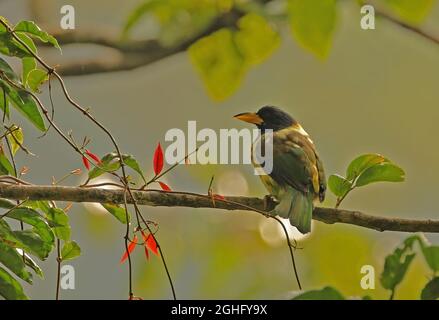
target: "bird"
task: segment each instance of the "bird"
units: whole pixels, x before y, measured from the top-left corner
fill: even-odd
[[[311,229],[311,224],[314,202],[318,201],[323,202],[325,198],[326,182],[323,164],[309,135],[297,121],[287,113],[274,106],[264,106],[255,113],[251,112],[241,113],[233,116],[237,119],[256,125],[261,132],[260,140],[268,139],[267,128],[272,130],[273,153],[272,172],[264,172],[260,177],[263,183],[270,194],[276,200],[277,204],[273,210],[273,214],[289,219],[291,225],[296,227],[303,234],[309,233]],[[252,156],[253,166],[258,167]],[[255,141],[252,145],[252,152],[255,146]]]

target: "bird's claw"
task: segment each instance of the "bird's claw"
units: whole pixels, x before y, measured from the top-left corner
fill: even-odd
[[[268,211],[266,212],[273,210],[278,203],[278,201],[273,197],[275,196],[269,195],[265,195],[264,198],[264,211]]]

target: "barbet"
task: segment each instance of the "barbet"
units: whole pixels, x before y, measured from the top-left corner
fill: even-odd
[[[268,129],[272,129],[273,155],[273,167],[271,172],[265,175],[260,175],[262,181],[271,195],[275,197],[278,203],[274,209],[273,213],[285,218],[302,233],[307,233],[311,231],[312,214],[315,200],[323,201],[325,197],[326,183],[323,165],[315,149],[314,143],[300,124],[287,113],[275,107],[265,106],[255,113],[243,113],[233,116],[237,119],[254,124],[261,130],[261,140],[267,138]]]

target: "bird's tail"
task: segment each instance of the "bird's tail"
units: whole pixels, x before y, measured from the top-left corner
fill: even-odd
[[[275,207],[275,213],[280,216],[286,218],[290,220],[291,225],[295,226],[301,233],[307,233],[311,231],[311,224],[313,208],[313,196],[311,192],[305,194],[289,186],[285,191],[285,192],[279,200],[279,204]]]

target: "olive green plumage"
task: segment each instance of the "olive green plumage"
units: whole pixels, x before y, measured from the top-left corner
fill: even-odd
[[[318,199],[323,202],[325,196],[326,184],[324,171],[322,163],[309,136],[296,120],[278,108],[268,106],[262,108],[256,113],[247,113],[234,116],[239,119],[256,124],[263,132],[261,140],[272,138],[265,135],[264,130],[269,129],[273,130],[273,169],[271,173],[260,176],[262,181],[271,195],[275,197],[279,203],[275,208],[273,213],[290,220],[290,223],[303,233],[308,233],[311,229],[311,222],[314,205],[314,200]]]

